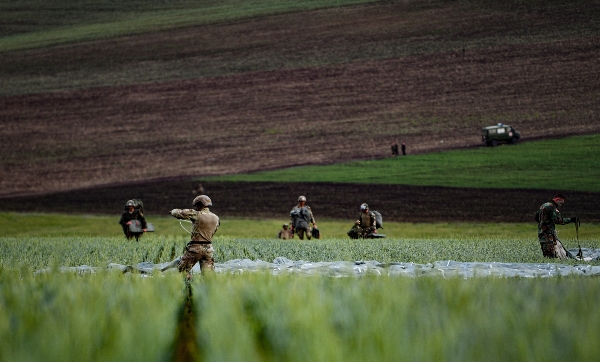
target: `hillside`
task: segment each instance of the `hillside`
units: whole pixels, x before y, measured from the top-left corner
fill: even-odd
[[[499,122],[513,125],[523,134],[524,140],[600,132],[599,112],[600,34],[600,2],[539,2],[449,1],[420,2],[388,2],[266,15],[178,28],[0,53],[0,158],[0,195],[43,193],[172,177],[219,175],[310,164],[386,157],[391,141],[406,142],[411,154],[445,149],[480,146],[480,127]]]

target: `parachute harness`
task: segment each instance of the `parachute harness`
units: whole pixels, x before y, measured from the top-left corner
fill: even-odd
[[[179,220],[180,225],[187,233],[191,234],[192,233],[192,229],[188,230],[187,230],[184,225],[183,227],[182,221],[189,222],[187,223],[193,224],[190,220],[180,219]]]

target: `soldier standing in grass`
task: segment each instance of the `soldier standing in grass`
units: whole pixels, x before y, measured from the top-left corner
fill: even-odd
[[[135,204],[133,200],[128,200],[125,205],[125,210],[122,215],[120,219],[119,223],[122,227],[125,235],[128,240],[134,238],[134,236],[137,242],[141,234],[139,233],[132,233],[129,228],[129,225],[131,225],[133,220],[139,220],[141,224],[142,230],[143,233],[147,231],[147,223],[144,216],[142,211],[135,208]]]
[[[313,228],[317,228],[316,222],[310,207],[306,205],[306,196],[299,196],[298,201],[298,205],[294,207],[290,213],[290,215],[292,222],[292,238],[294,232],[298,235],[301,240],[303,240],[305,234],[308,240],[310,240],[312,236],[312,232],[311,223]]]
[[[538,236],[543,256],[550,258],[559,258],[563,259],[570,258],[574,258],[574,256],[564,248],[557,235],[555,227],[556,224],[564,225],[570,223],[578,223],[580,219],[576,217],[566,218],[562,217],[558,208],[564,204],[565,198],[562,194],[557,194],[551,201],[541,205],[536,214],[536,220],[538,223]]]
[[[203,274],[206,270],[214,270],[214,261],[213,254],[212,239],[220,224],[218,216],[211,212],[208,208],[213,205],[211,199],[205,195],[200,195],[193,200],[194,209],[172,209],[169,214],[179,219],[183,219],[192,221],[193,225],[191,233],[191,241],[187,244],[183,255],[167,265],[161,271],[168,269],[177,265],[179,272],[187,272],[187,278],[191,280],[191,270],[198,261]]]
[[[293,237],[293,235],[290,228],[288,224],[283,224],[282,228],[283,229],[278,232],[277,237],[279,239],[292,239]]]
[[[391,145],[392,155],[394,156],[398,156],[399,154],[398,150],[398,146],[397,142],[395,142]]]

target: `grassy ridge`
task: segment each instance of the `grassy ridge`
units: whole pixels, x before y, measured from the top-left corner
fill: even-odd
[[[554,140],[549,140],[523,143],[516,146],[503,146],[495,148],[480,148],[391,158],[369,161],[360,161],[321,166],[310,166],[289,168],[280,170],[209,178],[208,180],[237,181],[314,182],[337,182],[434,186],[496,188],[519,188],[586,191],[600,192],[600,160],[597,156],[600,149],[600,135],[587,135]]]
[[[122,238],[122,231],[118,222],[119,216],[91,215],[0,213],[0,237],[61,237],[74,236],[97,237],[113,237]],[[537,230],[535,223],[411,223],[385,222],[384,227],[380,232],[391,238],[415,238],[436,239],[460,237],[477,238],[484,238],[492,236],[501,236],[512,239],[535,239]],[[221,220],[221,224],[216,237],[239,238],[257,238],[266,239],[275,238],[277,233],[288,220],[264,219],[240,219],[226,218]],[[165,237],[174,237],[184,241],[188,235],[181,227],[178,221],[171,217],[155,216],[150,215],[147,220],[155,225],[156,232],[147,234],[140,240],[159,240]],[[346,233],[352,225],[352,220],[319,220],[318,225],[324,239],[347,239]],[[579,236],[582,240],[589,239],[600,239],[600,224],[584,223],[579,231]],[[565,240],[575,240],[575,228],[571,225],[559,226],[560,236]],[[189,230],[190,224],[183,221],[182,225]]]
[[[3,25],[0,29],[0,52],[44,47],[77,42],[111,38],[121,36],[160,31],[189,26],[194,26],[286,12],[311,10],[313,9],[373,2],[375,0],[308,0],[292,1],[256,0],[250,1],[234,0],[201,2],[185,0],[179,0],[166,2],[157,0],[149,1],[116,1],[112,0],[94,1],[87,0],[75,2],[65,0],[50,2],[36,0],[3,1],[0,5],[0,19]]]

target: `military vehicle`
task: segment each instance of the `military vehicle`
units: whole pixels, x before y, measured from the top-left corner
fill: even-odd
[[[497,146],[500,143],[508,143],[517,144],[522,135],[511,126],[500,123],[498,125],[486,127],[482,128],[482,141],[487,145],[493,147]]]

